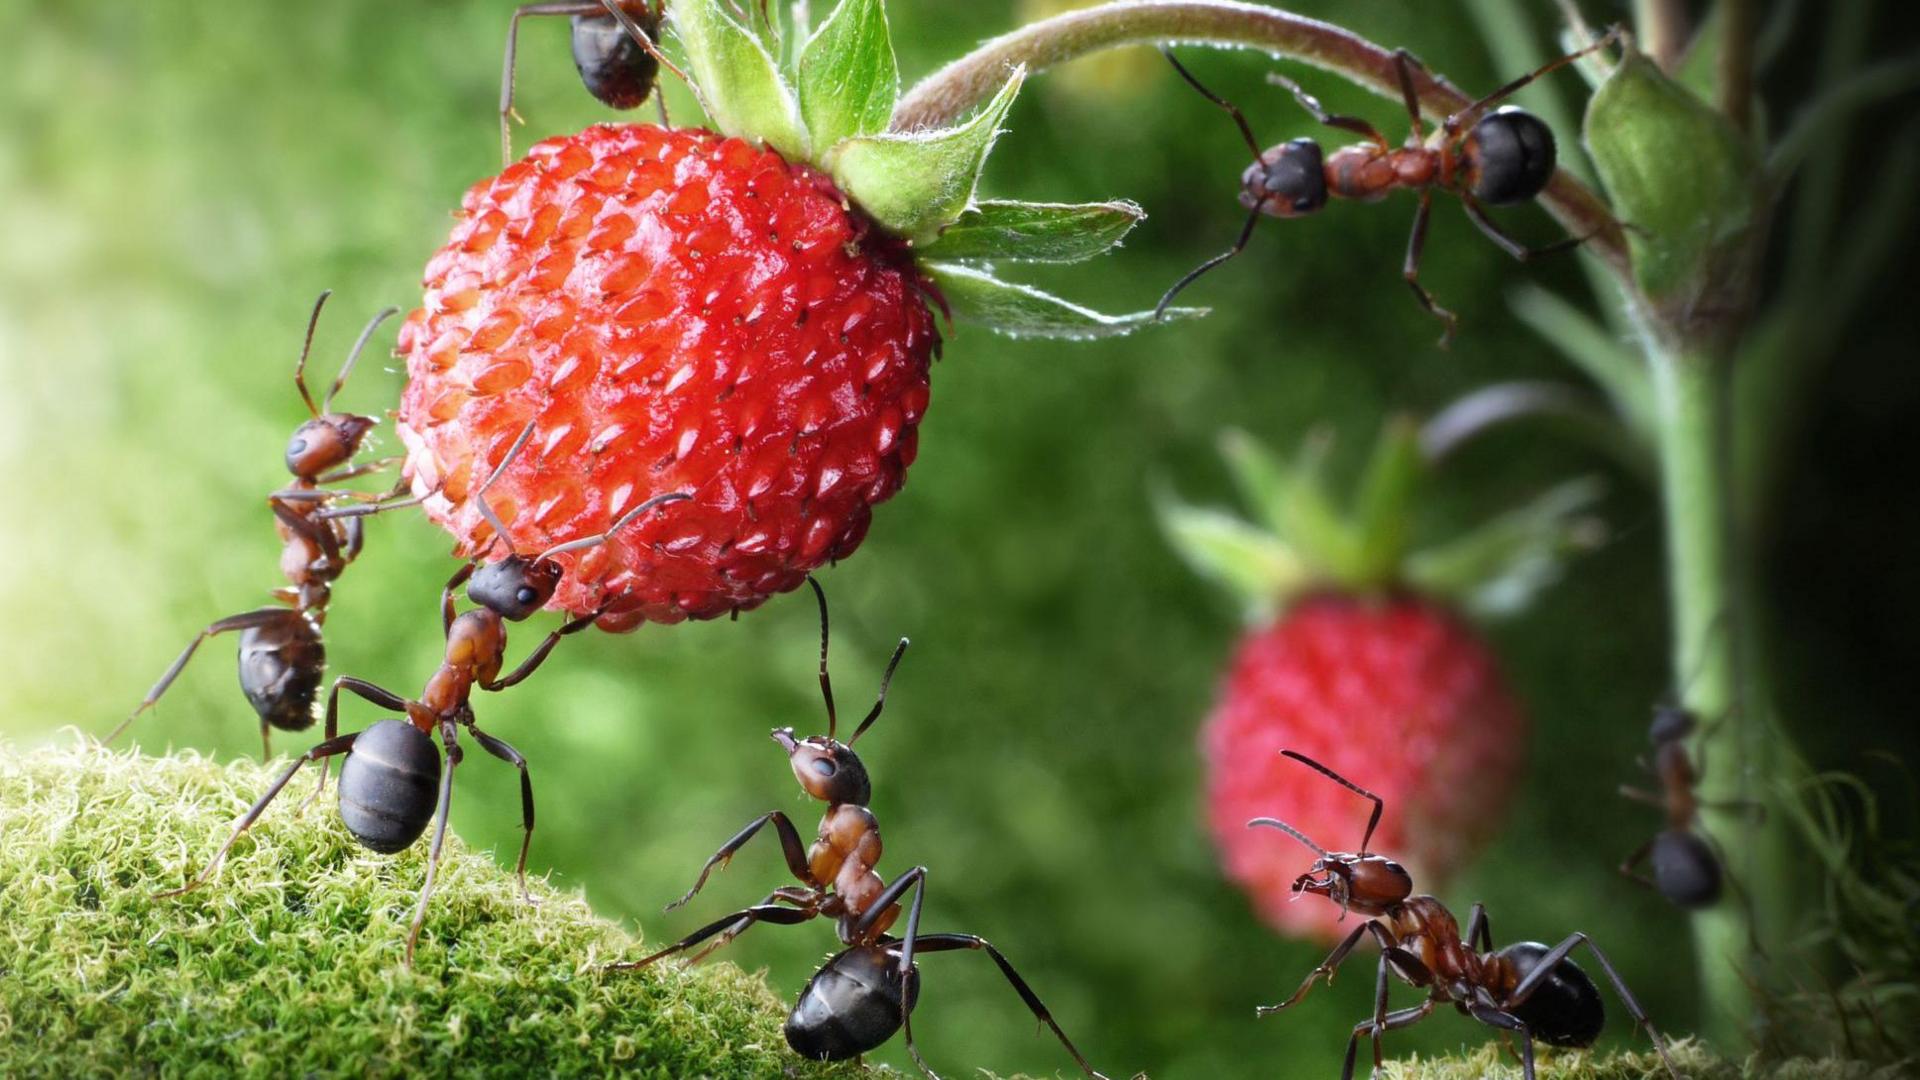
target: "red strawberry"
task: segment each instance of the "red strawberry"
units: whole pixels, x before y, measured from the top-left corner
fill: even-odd
[[[1341,514],[1320,486],[1317,452],[1289,468],[1242,436],[1226,445],[1241,485],[1260,511],[1261,527],[1218,512],[1170,504],[1163,515],[1176,546],[1201,570],[1220,579],[1247,600],[1254,627],[1240,643],[1202,736],[1208,821],[1228,876],[1244,887],[1265,919],[1288,932],[1331,939],[1346,929],[1330,904],[1293,904],[1292,883],[1314,856],[1280,832],[1247,828],[1254,817],[1279,817],[1328,850],[1353,850],[1361,843],[1371,806],[1363,799],[1279,754],[1291,748],[1381,795],[1386,813],[1369,847],[1406,863],[1420,892],[1438,891],[1498,828],[1522,772],[1528,721],[1500,675],[1495,657],[1447,598],[1481,610],[1510,609],[1551,578],[1556,555],[1577,532],[1575,516],[1598,495],[1593,483],[1578,480],[1449,544],[1415,553],[1405,551],[1409,502],[1423,468],[1412,429],[1394,423],[1383,436],[1353,514]]]
[[[460,538],[462,555],[486,549],[493,532],[467,497],[531,419],[536,437],[487,496],[521,548],[534,549],[599,532],[623,511],[660,492],[686,491],[694,501],[663,508],[599,547],[560,557],[570,566],[555,603],[579,614],[617,597],[601,625],[613,629],[726,614],[798,585],[808,571],[859,546],[874,505],[895,493],[915,455],[915,430],[928,404],[928,364],[938,336],[922,296],[923,280],[895,243],[872,231],[823,175],[740,141],[697,130],[599,126],[538,145],[527,158],[467,193],[459,226],[426,268],[426,300],[401,333],[410,375],[399,418],[416,492],[431,492],[426,513]]]

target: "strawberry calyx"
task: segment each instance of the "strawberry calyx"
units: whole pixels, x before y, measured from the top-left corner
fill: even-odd
[[[1080,261],[1111,251],[1145,215],[1136,204],[1123,200],[1073,204],[982,200],[977,197],[978,179],[1026,74],[1022,68],[1010,69],[999,92],[972,116],[946,129],[903,131],[891,127],[900,84],[883,0],[841,0],[817,27],[786,23],[766,5],[734,6],[722,0],[678,0],[669,7],[669,26],[681,44],[695,95],[716,130],[774,150],[790,162],[805,163],[831,178],[851,208],[902,244],[952,320],[979,324],[1011,336],[1086,338],[1125,334],[1157,320],[1151,311],[1106,314],[998,276],[999,263]],[[1204,309],[1173,309],[1166,316],[1192,317]]]
[[[1213,579],[1241,602],[1250,621],[1261,624],[1309,596],[1326,593],[1384,599],[1409,594],[1444,600],[1477,615],[1517,614],[1541,590],[1558,579],[1567,558],[1594,545],[1603,532],[1592,511],[1605,489],[1596,477],[1567,481],[1454,537],[1417,549],[1412,542],[1418,495],[1433,472],[1422,450],[1419,425],[1402,416],[1384,424],[1351,498],[1335,499],[1325,473],[1332,438],[1325,432],[1310,433],[1299,452],[1287,460],[1242,431],[1222,434],[1221,449],[1237,488],[1252,512],[1252,520],[1222,509],[1190,505],[1169,494],[1158,499],[1161,520],[1172,546],[1203,576]]]

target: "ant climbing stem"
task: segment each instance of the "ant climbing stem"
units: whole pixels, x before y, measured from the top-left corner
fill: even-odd
[[[1618,27],[1597,40],[1512,81],[1444,118],[1430,133],[1426,131],[1417,90],[1416,72],[1429,79],[1422,64],[1403,48],[1392,54],[1396,78],[1411,125],[1405,142],[1396,148],[1365,119],[1328,113],[1314,97],[1285,75],[1269,74],[1269,81],[1290,91],[1297,103],[1320,124],[1359,135],[1363,141],[1325,152],[1315,139],[1297,138],[1263,150],[1240,108],[1206,88],[1168,49],[1161,49],[1180,77],[1207,100],[1230,115],[1255,159],[1242,173],[1239,202],[1250,212],[1233,245],[1181,277],[1156,304],[1155,317],[1162,317],[1181,291],[1246,248],[1261,217],[1292,218],[1319,213],[1330,198],[1370,202],[1401,188],[1417,192],[1418,200],[1401,273],[1419,304],[1443,323],[1442,347],[1450,343],[1458,318],[1439,304],[1418,280],[1435,191],[1457,196],[1474,225],[1501,249],[1522,262],[1579,246],[1590,234],[1533,249],[1510,237],[1485,211],[1485,207],[1529,202],[1548,186],[1556,171],[1556,147],[1550,127],[1516,106],[1494,107],[1530,83],[1619,40]]]
[[[585,89],[605,105],[622,111],[639,107],[650,96],[655,99],[662,127],[669,126],[666,102],[657,84],[657,72],[663,68],[691,85],[685,73],[662,54],[657,45],[665,12],[664,0],[654,7],[643,0],[572,0],[568,2],[529,3],[518,7],[510,18],[504,55],[499,109],[503,166],[513,162],[511,124],[521,119],[514,106],[518,32],[521,18],[565,16],[570,18],[572,55]]]
[[[159,895],[178,895],[197,888],[211,877],[240,835],[252,825],[304,764],[346,754],[339,783],[339,813],[356,842],[379,853],[394,853],[408,848],[435,823],[426,871],[407,938],[406,960],[411,965],[443,852],[454,771],[463,759],[462,729],[487,753],[515,767],[520,773],[524,837],[515,868],[523,899],[532,900],[524,875],[535,821],[534,798],[527,761],[512,745],[479,729],[471,703],[474,690],[499,692],[526,680],[543,664],[560,640],[592,625],[606,609],[571,618],[550,633],[516,668],[503,674],[508,623],[528,619],[551,600],[566,571],[553,557],[602,543],[641,516],[692,496],[677,492],[653,496],[619,517],[603,532],[550,547],[536,557],[520,554],[485,495],[531,438],[534,424],[529,423],[491,474],[471,496],[511,553],[498,561],[483,564],[481,556],[466,562],[448,579],[439,598],[445,657],[416,700],[364,680],[341,675],[328,693],[323,740],[288,766],[238,823],[205,869],[182,887]],[[400,716],[382,719],[360,732],[342,736],[338,732],[340,695],[343,690]],[[474,607],[456,615],[455,593],[463,584]]]

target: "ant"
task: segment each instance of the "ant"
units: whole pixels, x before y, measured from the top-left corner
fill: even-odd
[[[1532,200],[1548,185],[1556,170],[1556,145],[1551,129],[1537,117],[1514,106],[1492,107],[1534,81],[1617,40],[1618,27],[1596,41],[1511,82],[1443,119],[1430,137],[1424,131],[1413,71],[1426,69],[1404,49],[1394,51],[1393,63],[1412,128],[1403,146],[1396,148],[1364,118],[1330,114],[1294,81],[1274,72],[1268,81],[1287,89],[1318,123],[1358,134],[1367,141],[1338,148],[1324,157],[1319,142],[1302,137],[1262,150],[1240,108],[1205,88],[1167,49],[1162,50],[1179,74],[1207,100],[1231,114],[1255,160],[1242,174],[1240,201],[1250,212],[1234,246],[1186,274],[1161,297],[1155,313],[1159,318],[1183,289],[1245,248],[1262,214],[1285,219],[1317,213],[1330,197],[1372,202],[1401,187],[1420,192],[1402,275],[1422,306],[1445,324],[1440,345],[1449,344],[1458,318],[1438,304],[1418,279],[1435,189],[1459,196],[1472,222],[1502,250],[1522,262],[1573,248],[1589,237],[1573,237],[1535,250],[1519,243],[1498,227],[1482,207],[1512,205]]]
[[[1537,942],[1518,942],[1496,951],[1483,905],[1474,903],[1464,936],[1451,913],[1433,896],[1413,894],[1413,879],[1400,863],[1367,849],[1385,807],[1381,798],[1292,749],[1281,752],[1374,803],[1359,853],[1329,852],[1291,826],[1274,818],[1255,818],[1248,825],[1278,828],[1313,851],[1317,860],[1293,882],[1293,892],[1322,895],[1341,907],[1343,920],[1350,910],[1367,917],[1281,1004],[1258,1007],[1257,1015],[1269,1015],[1299,1003],[1322,976],[1331,984],[1335,971],[1366,933],[1372,935],[1381,947],[1373,1016],[1352,1028],[1341,1079],[1352,1080],[1360,1037],[1371,1037],[1376,1070],[1381,1066],[1381,1034],[1424,1020],[1439,1004],[1452,1003],[1462,1014],[1520,1037],[1524,1080],[1534,1080],[1534,1041],[1560,1047],[1586,1047],[1596,1040],[1604,1025],[1604,1009],[1595,984],[1567,955],[1584,943],[1598,962],[1637,1025],[1646,1029],[1670,1075],[1678,1077],[1658,1032],[1605,955],[1584,933],[1573,933],[1552,948]],[[1388,1012],[1389,974],[1430,993],[1419,1006]]]
[[[1695,713],[1675,704],[1656,705],[1648,735],[1654,751],[1651,763],[1642,757],[1641,764],[1659,780],[1659,792],[1650,792],[1625,784],[1619,789],[1621,796],[1663,809],[1668,826],[1635,850],[1618,868],[1623,875],[1654,890],[1680,908],[1697,909],[1714,905],[1722,894],[1724,873],[1709,839],[1695,831],[1700,807],[1760,812],[1759,804],[1742,801],[1706,802],[1698,799],[1696,789],[1704,764],[1704,757],[1697,766],[1684,745],[1699,725]],[[1640,863],[1651,862],[1653,876],[1649,878],[1637,871]]]
[[[332,292],[323,291],[314,305],[293,380],[312,417],[293,432],[284,455],[293,482],[268,497],[283,545],[280,567],[290,584],[273,592],[280,604],[218,619],[199,632],[126,719],[105,738],[111,743],[141,714],[156,704],[208,637],[239,630],[239,682],[259,718],[264,757],[271,756],[270,727],[297,732],[313,725],[315,697],[324,673],[326,660],[322,632],[333,584],[360,552],[363,539],[361,522],[327,520],[323,509],[334,500],[376,497],[360,492],[326,490],[332,485],[382,469],[398,459],[350,465],[376,418],[332,411],[332,404],[376,328],[399,309],[390,307],[377,313],[365,326],[321,403],[317,406],[305,383],[305,370],[320,313]]]
[[[652,497],[621,516],[603,533],[567,542],[531,557],[514,548],[510,535],[484,496],[526,443],[535,429],[531,421],[473,497],[510,554],[485,566],[479,556],[461,566],[443,587],[440,601],[446,656],[417,701],[408,699],[365,680],[342,676],[335,680],[328,695],[324,740],[290,764],[243,816],[205,869],[182,887],[158,895],[178,896],[206,882],[238,839],[306,763],[347,753],[339,781],[339,815],[356,842],[376,852],[389,855],[409,847],[438,818],[426,872],[407,939],[406,962],[410,967],[443,850],[455,767],[463,760],[457,734],[462,726],[484,750],[520,770],[524,836],[515,870],[523,899],[532,902],[524,873],[534,824],[534,802],[527,762],[517,749],[478,729],[470,702],[474,687],[495,693],[521,683],[538,669],[562,638],[589,627],[602,611],[571,619],[555,630],[511,673],[500,675],[507,641],[505,622],[526,620],[549,600],[565,572],[554,556],[603,543],[633,520],[666,503],[690,499],[684,492]],[[359,733],[338,736],[338,706],[342,688],[405,717],[381,719]],[[455,616],[455,591],[463,585],[476,607]],[[437,730],[444,745],[444,769],[430,736]]]
[[[874,705],[844,744],[836,740],[837,716],[828,670],[828,610],[823,588],[809,575],[822,625],[819,680],[829,722],[829,734],[796,739],[792,728],[774,729],[772,739],[786,752],[794,776],[808,795],[829,804],[812,845],[806,848],[790,817],[777,809],[754,819],[707,860],[691,890],[667,906],[668,912],[690,901],[717,866],[722,867],[766,825],[774,825],[789,870],[802,885],[777,888],[755,905],[723,917],[643,959],[609,965],[609,969],[636,970],[715,938],[691,958],[695,962],[734,939],[755,923],[793,926],[821,916],[833,918],[843,950],[829,959],[806,984],[786,1022],[785,1037],[792,1050],[806,1058],[824,1061],[849,1060],[880,1046],[904,1027],[907,1050],[923,1075],[938,1080],[915,1046],[909,1018],[920,989],[917,955],[966,949],[986,951],[1037,1019],[1051,1029],[1087,1076],[1105,1080],[1091,1067],[1012,964],[986,939],[970,934],[920,934],[918,929],[925,892],[926,867],[917,865],[888,884],[873,870],[883,852],[877,820],[868,807],[871,791],[870,775],[851,747],[880,717],[891,680],[909,642],[902,637],[885,670]],[[900,916],[900,899],[918,884],[902,939],[885,934]]]
[[[503,165],[512,163],[511,122],[520,119],[514,105],[518,24],[523,17],[570,16],[572,53],[577,70],[586,89],[599,101],[616,110],[636,109],[650,96],[655,96],[662,126],[669,125],[664,96],[657,93],[656,80],[662,66],[686,81],[686,75],[660,53],[656,45],[665,15],[665,1],[651,7],[645,0],[573,0],[569,2],[528,3],[518,7],[510,20],[504,59],[499,111]]]

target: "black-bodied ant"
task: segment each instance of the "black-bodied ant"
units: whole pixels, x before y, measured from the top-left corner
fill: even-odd
[[[796,738],[791,728],[775,729],[771,736],[787,755],[793,774],[807,794],[828,804],[813,844],[805,847],[791,819],[778,809],[755,818],[707,860],[691,890],[667,907],[669,911],[688,902],[722,866],[768,823],[778,834],[788,869],[802,885],[777,888],[757,904],[721,918],[643,959],[609,965],[612,970],[637,970],[713,939],[692,958],[695,962],[758,923],[793,926],[822,916],[834,919],[843,950],[828,960],[804,987],[784,1027],[788,1046],[805,1058],[826,1061],[848,1060],[878,1047],[904,1028],[907,1049],[919,1070],[938,1080],[915,1046],[909,1018],[919,993],[918,955],[965,949],[986,951],[1037,1019],[1051,1029],[1087,1076],[1099,1077],[1029,986],[994,945],[974,934],[920,934],[918,928],[925,892],[926,867],[915,866],[888,884],[873,870],[882,853],[879,825],[868,807],[872,783],[852,745],[881,715],[890,681],[909,641],[902,638],[884,672],[875,703],[844,745],[835,739],[837,718],[828,670],[828,613],[823,589],[809,576],[819,607],[821,625],[820,684],[829,721],[828,735]],[[885,933],[899,919],[901,898],[917,885],[902,940]]]
[[[521,5],[511,16],[504,58],[500,106],[503,165],[512,163],[511,122],[519,118],[514,106],[518,23],[523,17],[570,16],[572,55],[584,87],[599,101],[616,110],[633,110],[655,95],[663,127],[668,123],[664,98],[656,93],[657,74],[663,66],[685,80],[684,74],[661,54],[656,46],[665,14],[665,0],[653,7],[644,0],[566,0]]]
[[[1392,54],[1396,73],[1412,128],[1405,142],[1397,149],[1364,118],[1330,114],[1294,81],[1276,73],[1268,80],[1287,89],[1319,123],[1361,135],[1367,141],[1338,148],[1325,156],[1318,141],[1302,137],[1262,150],[1240,108],[1209,91],[1167,50],[1163,51],[1178,73],[1206,99],[1231,114],[1255,160],[1242,174],[1240,201],[1250,212],[1234,245],[1182,277],[1160,300],[1155,313],[1160,316],[1183,289],[1245,248],[1262,214],[1289,219],[1321,211],[1329,197],[1375,202],[1399,187],[1420,192],[1402,275],[1423,307],[1444,322],[1442,346],[1451,340],[1457,316],[1437,303],[1417,279],[1435,190],[1457,195],[1474,224],[1505,252],[1522,261],[1570,249],[1588,238],[1574,237],[1537,249],[1527,247],[1503,232],[1483,208],[1528,202],[1544,190],[1556,172],[1556,145],[1551,129],[1539,118],[1514,106],[1492,107],[1530,83],[1613,42],[1620,34],[1617,28],[1590,45],[1554,60],[1446,117],[1430,136],[1425,133],[1413,71],[1422,65],[1403,48]]]
[[[1373,1015],[1352,1028],[1341,1079],[1352,1080],[1360,1037],[1371,1037],[1376,1070],[1382,1063],[1381,1034],[1424,1020],[1438,1005],[1452,1003],[1461,1013],[1519,1038],[1525,1080],[1534,1080],[1534,1040],[1558,1047],[1591,1046],[1604,1027],[1604,1007],[1594,982],[1568,956],[1582,943],[1589,948],[1637,1025],[1645,1028],[1669,1073],[1678,1079],[1662,1039],[1607,957],[1584,933],[1573,933],[1552,948],[1537,942],[1519,942],[1495,951],[1484,906],[1474,903],[1464,936],[1452,914],[1434,896],[1414,895],[1411,875],[1396,861],[1367,849],[1385,808],[1382,799],[1294,750],[1281,752],[1373,802],[1373,809],[1358,853],[1329,852],[1290,825],[1272,818],[1255,818],[1248,825],[1278,828],[1313,851],[1318,858],[1293,883],[1294,892],[1323,895],[1342,908],[1366,917],[1284,1002],[1256,1010],[1264,1017],[1301,1001],[1319,978],[1329,980],[1363,936],[1371,933],[1381,948]],[[1389,975],[1430,992],[1419,1006],[1388,1012]]]
[[[1656,705],[1648,736],[1653,747],[1652,762],[1640,759],[1661,785],[1656,793],[1622,784],[1620,795],[1662,809],[1668,825],[1625,859],[1618,869],[1623,875],[1654,890],[1680,908],[1697,909],[1713,905],[1722,896],[1724,876],[1721,863],[1709,840],[1698,830],[1698,811],[1702,806],[1759,813],[1759,804],[1741,801],[1706,802],[1698,798],[1697,788],[1704,762],[1697,768],[1685,745],[1698,726],[1696,714],[1676,704]],[[1637,868],[1644,862],[1650,863],[1653,877],[1642,875]]]
[[[529,423],[473,498],[510,554],[486,565],[477,558],[464,564],[443,587],[440,604],[446,646],[444,660],[415,701],[366,681],[344,676],[336,679],[328,695],[324,740],[290,764],[243,816],[205,869],[183,887],[159,894],[173,897],[207,882],[231,848],[304,764],[347,753],[339,781],[339,813],[356,842],[383,855],[405,850],[438,818],[426,872],[407,939],[406,961],[411,964],[443,849],[454,769],[463,759],[457,736],[463,726],[483,749],[520,770],[525,835],[515,869],[522,895],[527,898],[525,868],[534,822],[534,801],[526,759],[510,745],[478,729],[471,705],[472,690],[501,691],[533,675],[562,638],[589,627],[601,612],[573,618],[554,631],[512,672],[501,675],[507,641],[506,622],[524,620],[547,604],[565,571],[553,556],[602,543],[638,517],[666,503],[689,499],[687,494],[671,493],[650,498],[619,517],[605,532],[565,543],[531,557],[514,549],[509,532],[486,501],[485,492],[526,444],[535,427]],[[359,733],[338,735],[338,705],[342,688],[380,706],[404,713],[404,718],[381,719]],[[463,585],[476,608],[455,615],[455,591]],[[431,737],[437,730],[444,748],[444,769]]]
[[[207,638],[239,630],[239,682],[259,718],[264,757],[271,755],[270,728],[299,732],[314,724],[316,695],[324,675],[326,660],[322,629],[331,596],[331,587],[362,549],[363,533],[359,519],[333,520],[323,516],[328,505],[336,501],[379,497],[368,493],[332,490],[333,485],[380,470],[396,459],[385,459],[355,466],[351,463],[376,418],[333,411],[332,404],[376,328],[399,309],[385,308],[366,324],[321,403],[316,405],[303,377],[314,333],[330,291],[322,292],[314,305],[294,376],[295,384],[311,415],[291,436],[284,459],[294,481],[267,497],[283,544],[280,567],[289,584],[273,593],[280,604],[232,615],[209,624],[188,644],[133,711],[104,740],[110,743],[162,697]]]

